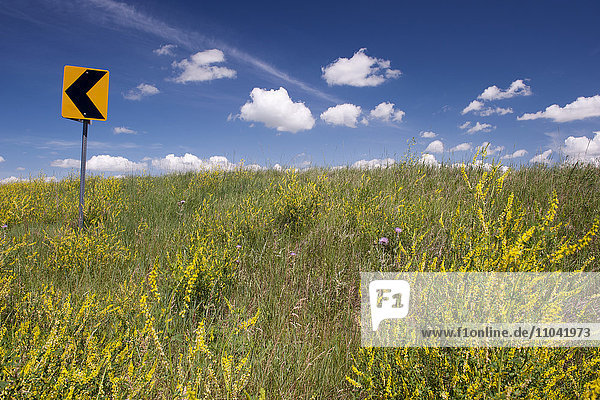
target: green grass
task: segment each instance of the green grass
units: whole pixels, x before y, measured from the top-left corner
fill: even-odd
[[[586,349],[536,351],[494,349],[468,357],[469,349],[401,350],[408,362],[393,362],[394,351],[376,351],[375,368],[368,367],[368,354],[360,350],[358,272],[413,269],[426,253],[428,270],[438,268],[441,258],[458,268],[467,247],[452,247],[451,217],[475,239],[481,235],[473,192],[468,188],[459,168],[433,168],[407,162],[385,169],[368,171],[312,169],[304,172],[246,171],[191,173],[162,176],[132,176],[120,179],[90,178],[86,184],[86,232],[76,233],[78,181],[20,183],[0,186],[0,224],[9,224],[0,233],[0,268],[3,278],[0,288],[0,319],[5,330],[1,341],[0,390],[13,398],[65,397],[72,387],[74,398],[111,397],[178,398],[207,385],[210,367],[224,398],[236,381],[244,384],[237,396],[257,396],[263,388],[267,398],[384,398],[386,386],[378,384],[379,365],[389,365],[396,375],[396,397],[428,398],[467,398],[469,382],[480,382],[480,398],[506,398],[507,393],[527,393],[529,388],[540,395],[554,376],[557,398],[573,398],[597,377],[598,352]],[[600,212],[600,170],[588,167],[566,168],[524,167],[507,174],[503,189],[483,199],[486,217],[498,220],[512,192],[515,206],[522,209],[522,226],[531,227],[545,217],[555,190],[559,204],[554,223],[556,237],[579,239],[589,232]],[[48,343],[60,313],[45,312],[41,304],[51,298],[59,309],[68,299],[76,312],[93,293],[97,307],[90,307],[89,320],[64,317],[73,326]],[[598,270],[599,240],[594,236],[585,248],[539,270]],[[60,364],[73,371],[93,350],[108,357],[95,360],[99,373],[85,372],[90,379],[78,383],[73,374],[60,387]],[[215,359],[188,349],[204,319],[207,345]],[[359,381],[352,367],[371,375],[371,390],[353,387],[345,377]],[[533,366],[547,367],[561,359],[569,362],[546,377]],[[473,186],[485,173],[481,169],[466,169]],[[229,381],[224,355],[232,356],[234,375]],[[63,350],[43,357],[44,350],[64,342]],[[255,323],[236,332],[236,327],[259,313]],[[379,237],[390,237],[390,246],[377,245]],[[237,376],[234,369],[246,355],[248,359]],[[451,383],[455,375],[468,374],[468,380]],[[119,306],[121,311],[100,312],[108,305]],[[462,370],[468,358],[473,371],[470,375]],[[85,342],[92,336],[101,342],[95,347]],[[29,344],[11,352],[26,337]],[[28,362],[42,367],[25,371]],[[40,332],[34,341],[33,327],[37,324]],[[500,379],[480,376],[478,369]],[[86,333],[78,343],[68,339]],[[23,332],[22,324],[29,320],[31,326]],[[152,378],[144,380],[154,363]],[[147,327],[151,318],[156,335]],[[72,363],[60,353],[72,354]],[[241,376],[249,365],[247,381]],[[547,245],[560,246],[558,238]],[[127,375],[130,363],[136,372]]]

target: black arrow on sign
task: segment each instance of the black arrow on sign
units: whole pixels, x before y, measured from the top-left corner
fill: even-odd
[[[78,79],[64,91],[85,118],[105,119],[105,118],[88,96],[87,93],[106,73],[106,71],[87,69]]]

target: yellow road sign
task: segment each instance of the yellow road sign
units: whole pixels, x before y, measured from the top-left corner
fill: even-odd
[[[70,66],[65,66],[64,69],[62,99],[62,117],[67,118],[87,120],[98,120],[103,121],[107,120],[108,102],[109,71],[82,67]]]

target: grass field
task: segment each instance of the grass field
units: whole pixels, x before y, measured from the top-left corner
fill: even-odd
[[[89,177],[86,187],[86,227],[77,231],[78,177],[47,183],[43,179],[0,185],[0,256],[0,397],[47,399],[117,398],[297,399],[408,398],[420,399],[595,398],[600,394],[600,349],[453,348],[397,349],[360,348],[358,272],[423,270],[512,271],[599,271],[600,169],[588,167],[525,167],[504,173],[498,168],[430,168],[409,160],[388,168],[366,171],[352,169],[292,171],[223,171],[119,178]],[[389,239],[387,246],[378,242],[383,236]]]

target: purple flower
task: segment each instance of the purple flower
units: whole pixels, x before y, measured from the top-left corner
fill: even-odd
[[[398,227],[396,227],[395,230],[395,232],[399,234],[400,233],[402,232],[402,229]]]
[[[4,229],[8,227],[9,226],[5,224],[0,227]]]
[[[178,205],[182,206],[185,202],[185,200],[182,200],[178,202]]]
[[[383,237],[379,239],[379,244],[386,245],[387,245],[389,241],[388,238],[384,237]]]
[[[238,244],[237,246],[236,244],[236,248],[238,249],[241,249],[242,247],[242,246]]]
[[[294,252],[292,250],[289,254],[291,255],[289,256],[294,256],[298,255]]]

